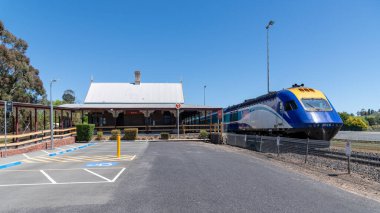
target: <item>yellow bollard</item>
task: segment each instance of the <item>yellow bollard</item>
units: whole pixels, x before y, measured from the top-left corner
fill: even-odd
[[[120,135],[117,135],[117,158],[120,158],[120,150],[121,146]]]

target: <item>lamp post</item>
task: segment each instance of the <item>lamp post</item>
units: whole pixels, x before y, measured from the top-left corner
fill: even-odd
[[[206,104],[205,105],[206,102],[206,87],[208,86],[204,85],[204,107]]]
[[[54,148],[54,135],[53,116],[54,112],[53,114],[53,109],[52,92],[52,87],[53,83],[57,82],[57,80],[53,80],[51,81],[50,82],[50,122],[51,138],[51,150],[55,149]]]
[[[269,81],[270,77],[269,73],[270,75],[269,66],[269,29],[272,25],[273,27],[274,21],[270,20],[266,27],[267,33],[267,90],[269,94],[270,91],[269,86],[270,82]]]

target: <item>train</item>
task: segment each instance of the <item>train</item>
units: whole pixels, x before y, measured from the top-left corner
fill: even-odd
[[[223,109],[223,115],[224,131],[228,132],[248,134],[271,135],[277,135],[295,138],[305,138],[329,141],[336,135],[341,128],[343,124],[342,120],[327,97],[320,91],[316,89],[306,87],[302,84],[300,85],[294,84],[292,87],[278,91],[270,92],[266,94]],[[213,113],[202,117],[195,122],[209,123],[210,122],[214,123],[218,122],[218,113]],[[195,121],[188,120],[190,123]]]

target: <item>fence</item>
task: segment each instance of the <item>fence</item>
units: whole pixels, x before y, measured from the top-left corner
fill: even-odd
[[[100,126],[96,127],[97,132],[98,131],[102,130],[101,131],[109,133],[114,129],[122,129],[120,130],[127,128],[136,128],[140,131],[138,132],[150,133],[171,132],[176,132],[177,130],[177,126],[175,125],[145,125],[143,126],[104,126],[100,127]],[[207,124],[187,125],[183,125],[181,124],[179,129],[181,134],[192,133],[200,132],[200,130],[205,130],[208,132],[220,132],[221,130],[221,123],[220,125],[216,124]]]
[[[41,130],[43,131],[38,131],[24,134],[12,135],[7,135],[7,145],[4,144],[5,137],[4,135],[0,135],[0,149],[5,149],[5,145],[8,148],[18,148],[24,146],[26,146],[44,141],[45,140],[49,140],[50,138],[50,134],[51,130]],[[62,138],[76,135],[76,128],[69,128],[65,129],[53,129],[54,133],[53,137],[56,138]]]
[[[224,134],[224,142],[230,145],[252,150],[264,153],[278,160],[299,164],[332,170],[336,172],[342,172],[347,173],[354,172],[376,181],[380,182],[380,151],[380,143],[372,143],[372,148],[369,148],[367,144],[360,143],[367,149],[363,150],[359,144],[348,142],[328,141],[280,137],[276,137],[253,135],[244,135],[227,133],[229,134]],[[345,144],[349,145],[347,150]]]

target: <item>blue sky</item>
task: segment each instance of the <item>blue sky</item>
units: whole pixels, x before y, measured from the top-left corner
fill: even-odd
[[[356,112],[362,108],[380,109],[380,1],[337,1],[324,0],[232,1],[207,1],[203,0],[179,1],[151,1],[139,0],[134,1],[54,0],[25,1],[17,0],[1,0],[0,17],[9,31],[29,42],[28,55],[31,59],[32,65],[39,69],[47,91],[49,79],[59,78],[53,92],[55,98],[60,98],[65,89],[73,89],[76,93],[79,101],[83,101],[93,74],[95,82],[133,82],[133,70],[142,70],[142,82],[178,82],[183,79],[186,104],[203,104],[203,85],[207,84],[206,105],[227,106],[264,94],[266,90],[266,35],[265,26],[270,19],[276,21],[270,33],[271,67],[271,91],[289,87],[294,83],[303,83],[307,86],[323,90],[338,111]]]

